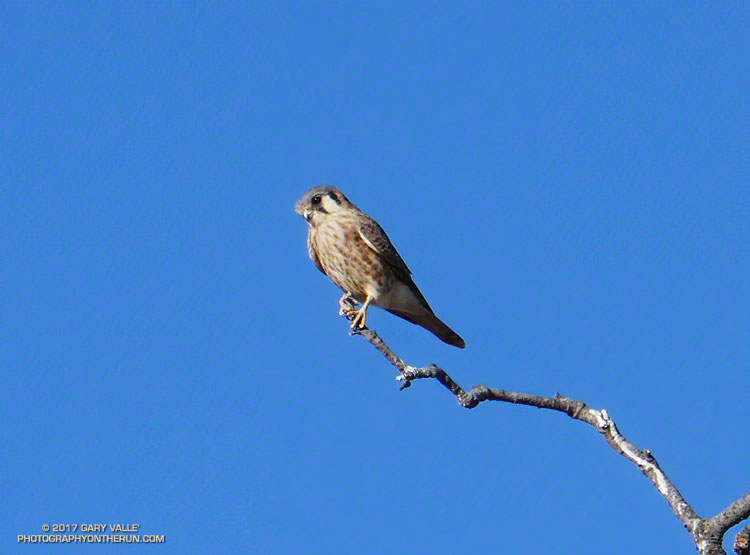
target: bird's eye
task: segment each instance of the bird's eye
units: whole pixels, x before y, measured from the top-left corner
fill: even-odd
[[[312,204],[319,204],[321,201],[321,197],[317,195],[315,196],[313,196],[311,200]]]

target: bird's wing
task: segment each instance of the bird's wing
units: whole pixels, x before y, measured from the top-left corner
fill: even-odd
[[[311,259],[315,265],[321,272],[325,274],[325,272],[321,264],[314,246],[311,235],[309,232],[307,241],[308,247],[309,255]]]
[[[394,269],[399,279],[408,286],[420,303],[432,314],[432,310],[425,298],[411,277],[411,271],[390,241],[387,235],[380,225],[373,219],[369,216],[363,215],[359,222],[359,233],[364,242]]]
[[[405,278],[409,278],[412,273],[393,245],[385,232],[377,222],[369,216],[364,215],[359,221],[358,230],[361,237],[367,245],[396,270],[400,274],[404,274]]]

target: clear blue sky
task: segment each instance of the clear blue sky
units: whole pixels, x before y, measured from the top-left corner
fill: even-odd
[[[748,491],[750,358],[750,10],[747,3],[659,3],[653,6],[535,3],[281,3],[14,3],[0,7],[0,149],[0,296],[0,382],[3,502],[0,552],[60,552],[61,546],[17,546],[16,535],[38,533],[45,522],[131,522],[168,540],[153,553],[459,552],[632,554],[634,538],[640,553],[691,553],[693,542],[651,484],[591,429],[560,414],[497,404],[466,411],[437,383],[419,382],[399,393],[393,369],[337,315],[339,291],[307,259],[306,224],[292,209],[297,198],[313,184],[335,184],[385,227],[435,311],[468,341],[465,352],[445,345],[421,329],[374,308],[368,321],[407,361],[418,366],[437,361],[467,388],[477,383],[540,394],[560,392],[609,410],[629,439],[652,451],[698,512],[711,516]],[[135,553],[143,546],[86,546],[89,553]]]

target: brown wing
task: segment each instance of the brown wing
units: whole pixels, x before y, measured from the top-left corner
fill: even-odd
[[[372,218],[363,214],[359,221],[359,232],[361,237],[369,247],[379,255],[399,273],[403,273],[406,278],[412,273],[393,245],[385,232],[379,224]]]
[[[311,259],[315,265],[321,272],[325,274],[325,272],[321,264],[316,251],[315,250],[313,243],[311,239],[311,235],[312,234],[308,233],[308,238],[307,240],[309,255]]]
[[[395,270],[398,277],[407,285],[429,312],[433,311],[411,277],[411,271],[406,264],[393,245],[385,232],[382,228],[375,220],[368,216],[363,214],[359,221],[359,233],[364,242],[391,266]]]

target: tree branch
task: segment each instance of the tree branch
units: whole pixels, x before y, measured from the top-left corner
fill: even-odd
[[[650,450],[641,450],[623,436],[605,409],[598,410],[590,407],[583,402],[558,394],[553,398],[492,388],[482,385],[477,385],[467,392],[449,376],[446,371],[434,364],[424,367],[410,366],[397,356],[375,331],[365,328],[351,331],[351,335],[361,335],[384,355],[386,359],[401,372],[397,379],[402,382],[401,390],[410,386],[413,380],[434,378],[455,396],[462,407],[470,409],[485,401],[497,401],[530,406],[562,412],[574,419],[587,423],[599,431],[612,449],[635,464],[652,483],[666,500],[673,511],[692,535],[699,553],[703,555],[727,555],[722,546],[723,538],[729,529],[750,517],[750,493],[733,503],[723,511],[710,519],[703,518],[693,509],[659,465]],[[737,537],[734,550],[739,555],[750,555],[750,524]]]

